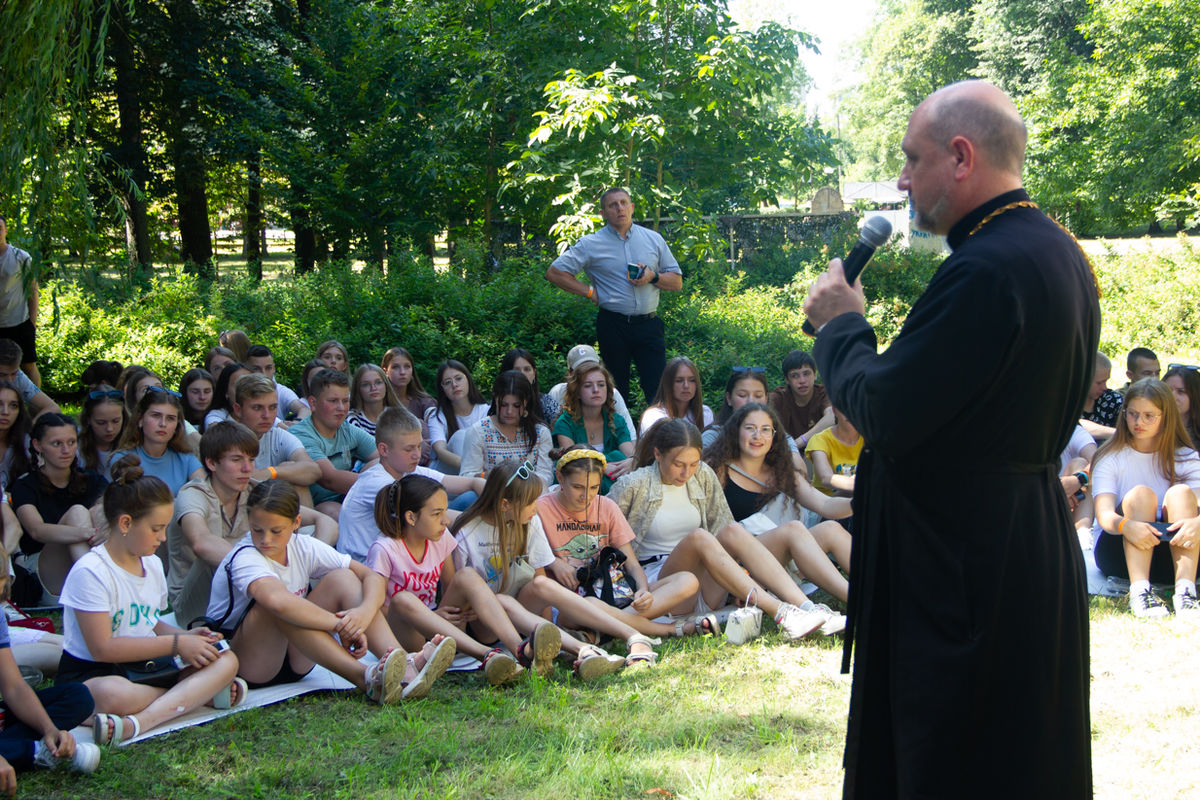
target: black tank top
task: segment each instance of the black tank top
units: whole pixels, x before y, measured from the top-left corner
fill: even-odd
[[[756,513],[774,493],[768,494],[761,492],[757,492],[743,488],[735,483],[731,478],[727,476],[724,489],[724,493],[734,519],[740,521]]]

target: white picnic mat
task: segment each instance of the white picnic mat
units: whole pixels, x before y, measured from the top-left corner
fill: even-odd
[[[204,724],[219,718],[254,708],[270,705],[308,693],[319,691],[341,691],[354,689],[354,685],[338,675],[319,665],[300,681],[286,684],[250,690],[245,701],[235,708],[219,710],[203,706],[151,730],[144,730],[134,739],[124,741],[123,746],[159,736],[187,727]],[[464,654],[459,654],[447,671],[473,671],[481,666],[479,661]],[[92,731],[90,727],[78,726],[72,732],[80,741],[92,741]],[[173,614],[166,614],[162,619],[172,625],[176,624]],[[362,659],[367,664],[377,660],[375,656],[369,653]]]

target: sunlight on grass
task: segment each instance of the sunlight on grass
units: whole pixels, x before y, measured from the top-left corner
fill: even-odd
[[[560,665],[550,680],[532,678],[506,690],[488,689],[477,674],[453,674],[440,681],[431,698],[383,710],[348,692],[315,695],[239,714],[106,754],[100,771],[89,780],[58,773],[22,774],[21,796],[55,797],[288,798],[632,798],[688,800],[742,798],[817,800],[839,796],[849,678],[839,674],[840,641],[820,640],[790,645],[772,634],[738,648],[709,638],[666,642],[659,666],[582,684]],[[1092,599],[1093,752],[1097,799],[1200,796],[1200,704],[1194,683],[1196,628],[1174,619],[1154,623],[1132,619],[1123,600]]]

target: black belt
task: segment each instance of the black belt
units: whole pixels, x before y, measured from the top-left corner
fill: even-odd
[[[657,312],[651,312],[646,314],[636,315],[630,315],[622,314],[605,309],[600,309],[600,312],[623,320],[628,323],[633,323],[642,322],[657,318]]]

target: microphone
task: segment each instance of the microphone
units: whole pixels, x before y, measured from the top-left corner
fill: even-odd
[[[877,248],[886,243],[892,232],[892,224],[882,216],[873,216],[867,220],[860,232],[860,237],[850,252],[843,261],[844,275],[848,285],[853,285],[868,261],[874,254]],[[815,330],[807,319],[802,326],[803,332],[810,336],[815,336]]]

